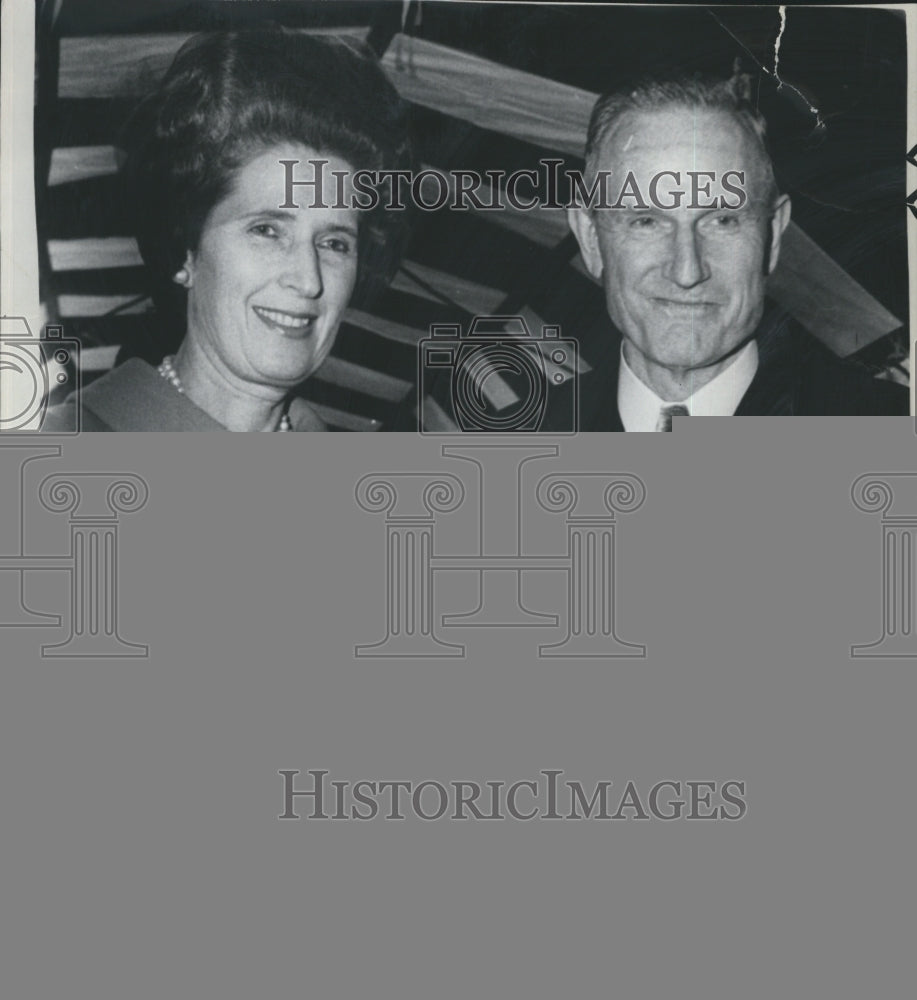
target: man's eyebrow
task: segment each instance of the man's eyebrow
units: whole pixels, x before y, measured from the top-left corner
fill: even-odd
[[[358,236],[358,230],[355,225],[347,223],[336,223],[323,228],[322,231],[327,234],[334,233],[341,233],[352,236],[355,240]]]
[[[626,204],[619,207],[598,205],[594,206],[592,210],[610,214],[610,216],[632,213],[639,214],[655,214],[664,215],[671,214],[671,209],[666,209],[653,204],[643,206]]]
[[[718,214],[727,213],[731,215],[747,215],[752,214],[758,210],[746,203],[740,206],[734,207],[726,205],[724,206],[705,206],[690,210],[698,217],[703,217],[710,214]]]

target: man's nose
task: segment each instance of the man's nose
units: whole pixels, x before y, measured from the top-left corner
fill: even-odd
[[[318,298],[322,293],[323,287],[319,254],[314,246],[310,245],[305,247],[300,245],[291,248],[281,280],[282,285],[308,298]]]
[[[679,226],[672,238],[672,243],[664,272],[667,278],[682,288],[690,288],[708,279],[710,274],[700,241],[692,226]]]

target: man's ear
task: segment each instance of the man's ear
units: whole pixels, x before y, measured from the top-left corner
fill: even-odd
[[[597,232],[594,220],[588,210],[579,206],[574,206],[567,209],[568,224],[578,243],[586,268],[594,278],[600,279],[603,271],[603,263],[600,252]]]
[[[772,274],[776,268],[782,239],[791,217],[791,204],[789,196],[785,194],[778,199],[771,218],[770,231],[770,241],[767,256],[767,275]]]

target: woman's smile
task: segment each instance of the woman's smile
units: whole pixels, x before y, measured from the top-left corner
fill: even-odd
[[[301,313],[293,313],[257,306],[252,309],[263,323],[285,336],[296,338],[308,336],[314,329],[315,316]]]

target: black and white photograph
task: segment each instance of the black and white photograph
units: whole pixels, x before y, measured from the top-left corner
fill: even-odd
[[[910,410],[906,171],[907,36],[904,11],[884,8],[404,2],[237,2],[44,0],[36,5],[34,163],[8,152],[5,168],[34,173],[35,244],[7,240],[6,265],[34,276],[13,286],[27,305],[2,309],[9,399],[22,398],[4,418],[5,429],[77,430],[419,431],[436,434],[671,430],[676,415],[906,415]]]
[[[911,261],[917,263],[917,6],[905,4],[663,4],[384,0],[0,0],[0,1000],[913,1000],[917,886],[914,706],[917,702],[917,421],[914,416]]]

